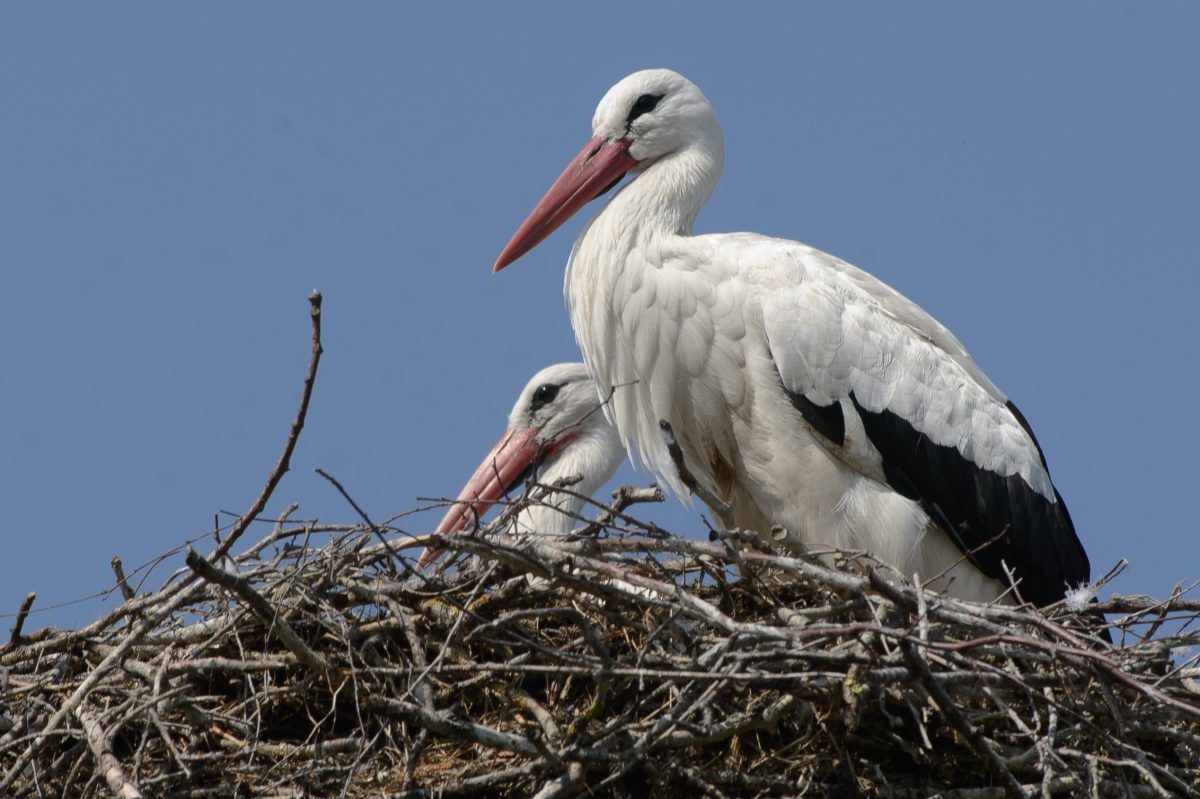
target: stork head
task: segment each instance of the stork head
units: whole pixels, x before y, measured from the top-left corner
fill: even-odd
[[[608,143],[621,141],[628,142],[627,153],[636,163],[629,171],[640,171],[659,158],[693,144],[698,139],[720,131],[715,112],[709,102],[697,86],[681,75],[668,69],[651,69],[634,73],[613,86],[600,101],[593,118],[592,127],[593,137]]]
[[[549,484],[563,477],[582,475],[583,481],[570,487],[573,494],[590,495],[611,477],[624,453],[616,432],[604,415],[597,389],[581,363],[563,363],[541,369],[525,386],[510,413],[508,429],[479,465],[437,527],[435,533],[444,534],[463,529],[476,520],[498,499],[523,483],[528,476],[537,471],[541,482]],[[426,548],[419,557],[417,565],[420,569],[434,560],[441,550]],[[573,516],[573,509],[564,508],[560,515],[568,526]]]
[[[724,150],[721,129],[714,110],[699,88],[681,75],[668,69],[651,69],[637,72],[618,82],[602,98],[593,117],[592,128],[593,136],[566,168],[511,239],[496,261],[493,271],[498,271],[534,247],[586,204],[615,186],[626,173],[642,173],[664,158],[691,150],[702,150],[719,173]],[[699,176],[715,184],[714,175]],[[704,199],[712,188],[709,184],[703,188]]]

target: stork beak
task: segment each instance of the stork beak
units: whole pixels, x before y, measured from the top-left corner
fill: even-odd
[[[574,434],[563,436],[545,446],[536,440],[538,430],[531,428],[518,432],[508,431],[484,458],[458,496],[455,503],[450,507],[435,530],[435,534],[442,535],[462,530],[483,515],[492,504],[524,479],[525,475],[538,464],[539,459],[549,459],[575,438]],[[444,550],[427,547],[418,558],[416,568],[421,569],[434,561]]]
[[[638,162],[627,153],[631,143],[624,139],[608,142],[602,137],[593,137],[568,165],[510,240],[496,261],[492,272],[498,271],[516,260],[546,238],[584,205],[604,192]]]

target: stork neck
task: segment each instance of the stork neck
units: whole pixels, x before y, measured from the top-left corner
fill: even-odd
[[[645,232],[680,235],[689,235],[700,210],[711,194],[719,179],[723,164],[723,146],[719,138],[715,141],[703,139],[655,161],[647,166],[611,200],[601,214],[614,216],[631,223],[631,227]]]
[[[722,169],[724,149],[719,128],[713,120],[709,134],[697,137],[689,145],[646,166],[595,215],[576,242],[565,270],[564,289],[575,335],[589,370],[602,396],[613,398],[605,412],[618,428],[622,442],[630,452],[638,448],[647,466],[659,446],[656,426],[653,440],[647,440],[635,429],[639,399],[631,385],[650,378],[634,361],[630,340],[642,314],[626,312],[629,296],[663,275],[677,245],[686,245],[698,212],[714,188]],[[648,289],[637,308],[644,309],[655,293]],[[643,359],[647,368],[652,365],[649,359]]]

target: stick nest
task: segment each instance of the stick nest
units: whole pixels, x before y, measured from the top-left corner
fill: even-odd
[[[865,557],[840,553],[788,558],[771,553],[753,536],[730,534],[703,541],[680,539],[637,521],[623,509],[646,493],[625,490],[581,538],[518,541],[491,530],[451,537],[443,543],[470,558],[424,576],[411,571],[412,542],[372,525],[331,534],[312,524],[279,522],[263,540],[215,564],[189,552],[188,566],[158,591],[126,602],[89,627],[71,631],[42,630],[0,646],[0,796],[333,797],[550,796],[1162,796],[1195,795],[1200,779],[1200,693],[1182,647],[1196,647],[1200,604],[1175,594],[1163,601],[1116,596],[1103,604],[1122,646],[1105,645],[1088,623],[1064,610],[978,605],[945,599],[913,586]]]

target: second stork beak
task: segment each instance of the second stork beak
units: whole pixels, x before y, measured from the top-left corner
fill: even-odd
[[[562,436],[546,446],[539,443],[536,437],[539,430],[530,428],[519,432],[508,431],[483,459],[435,530],[435,534],[442,535],[462,530],[480,517],[502,496],[523,480],[526,474],[537,466],[538,460],[551,457],[573,439],[574,435]],[[428,546],[419,556],[416,567],[420,569],[432,563],[443,551]]]

